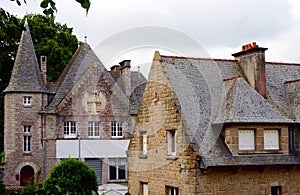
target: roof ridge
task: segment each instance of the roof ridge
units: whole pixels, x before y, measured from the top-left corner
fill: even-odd
[[[166,58],[170,58],[185,59],[200,60],[206,60],[221,61],[226,61],[235,62],[238,60],[230,59],[223,59],[219,58],[221,59],[213,58],[208,58],[202,57],[204,58],[198,57],[190,57],[178,56],[174,56],[162,55],[160,56]]]

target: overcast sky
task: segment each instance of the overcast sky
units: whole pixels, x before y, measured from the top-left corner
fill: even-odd
[[[124,59],[131,59],[133,68],[140,66],[142,70],[146,71],[145,63],[149,63],[152,59],[154,50],[159,50],[161,54],[171,55],[180,55],[196,57],[206,57],[228,59],[233,59],[231,54],[240,51],[243,44],[250,43],[254,41],[260,46],[267,47],[266,56],[267,61],[300,63],[300,53],[297,45],[300,41],[300,0],[253,0],[249,1],[233,0],[159,0],[91,0],[91,7],[87,16],[85,12],[75,0],[56,0],[57,6],[56,22],[64,23],[73,28],[74,33],[82,42],[87,35],[87,41],[95,51],[103,63],[108,67]],[[22,17],[27,13],[42,13],[39,4],[40,0],[27,0],[27,4],[20,7],[14,2],[7,0],[1,0],[1,6],[12,14]]]

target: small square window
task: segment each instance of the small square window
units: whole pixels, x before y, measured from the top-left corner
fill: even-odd
[[[271,189],[271,195],[281,195],[282,194],[281,190],[281,186],[272,186]]]
[[[26,106],[31,106],[32,102],[32,98],[29,96],[24,96],[23,99],[23,105]]]
[[[239,130],[239,150],[255,150],[255,131],[253,130]]]
[[[23,129],[24,133],[31,133],[31,125],[25,125],[27,126],[23,126]]]
[[[267,150],[279,150],[279,130],[264,130],[264,149]]]
[[[145,132],[140,132],[140,147],[141,145],[140,150],[142,155],[145,156],[147,155],[147,133]]]
[[[166,186],[166,193],[164,194],[169,195],[179,195],[179,188],[176,187]]]
[[[176,131],[174,130],[168,130],[167,133],[167,155],[170,155],[175,156],[176,154]]]

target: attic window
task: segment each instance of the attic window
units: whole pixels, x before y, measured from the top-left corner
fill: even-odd
[[[277,129],[273,130],[264,130],[264,149],[267,150],[279,150],[279,130],[275,130]]]
[[[255,135],[254,137],[255,133],[254,130],[239,130],[239,150],[254,150],[255,148],[255,141],[254,143]]]
[[[176,131],[174,130],[168,130],[167,133],[167,155],[170,155],[175,156],[176,154]]]

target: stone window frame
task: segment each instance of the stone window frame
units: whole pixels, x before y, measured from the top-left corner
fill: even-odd
[[[167,155],[170,156],[176,156],[176,139],[177,135],[175,134],[177,134],[175,129],[171,129],[173,130],[167,130],[166,133],[167,150]]]
[[[125,158],[109,158],[108,161],[108,179],[110,182],[115,181],[127,181],[127,159]],[[120,178],[121,172],[121,170],[125,178]],[[113,175],[114,174],[116,175]]]
[[[30,96],[23,96],[23,105],[24,107],[28,107],[32,106],[32,97]]]
[[[23,128],[23,132],[26,133],[31,133],[32,127],[32,125],[24,125]]]
[[[111,124],[111,137],[114,138],[123,138],[123,132],[122,123],[117,121],[112,121]]]
[[[77,134],[77,130],[76,121],[65,121],[64,124],[64,138],[76,138]]]
[[[100,122],[98,121],[88,121],[88,136],[92,138],[100,138]]]
[[[140,156],[138,157],[143,158],[147,158],[148,148],[148,136],[146,131],[140,131],[140,142],[139,140],[140,146]]]

